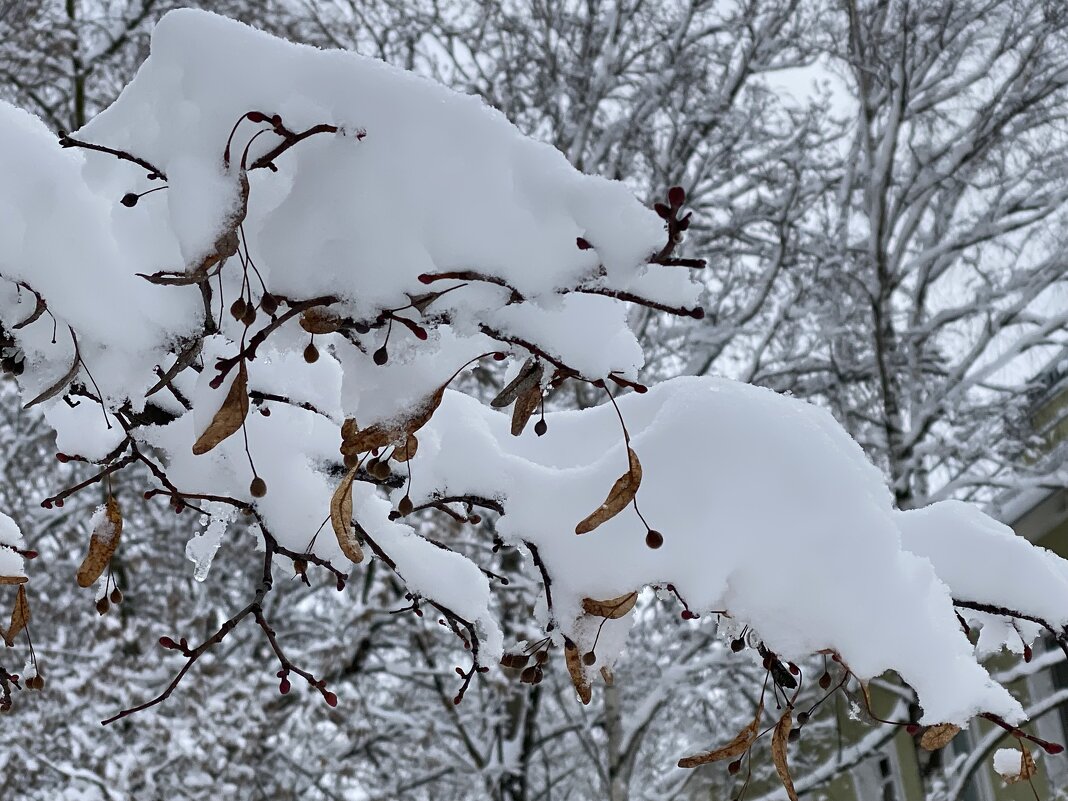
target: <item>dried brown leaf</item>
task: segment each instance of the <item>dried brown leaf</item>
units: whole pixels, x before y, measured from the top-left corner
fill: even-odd
[[[145,394],[145,398],[150,396],[166,386],[183,370],[191,364],[201,352],[203,340],[199,338],[189,343],[178,355],[173,365],[161,374],[159,379]]]
[[[75,349],[75,355],[70,369],[60,378],[27,403],[23,408],[28,409],[40,403],[50,399],[61,393],[76,377],[81,367],[81,360]]]
[[[191,448],[194,455],[201,455],[208,452],[240,429],[247,416],[249,408],[249,399],[247,391],[247,370],[243,360],[239,366],[238,373],[231,385],[224,402],[207,427]]]
[[[121,510],[114,496],[108,496],[105,517],[96,527],[92,533],[88,551],[76,575],[78,586],[85,588],[91,586],[105,570],[119,544],[123,525]]]
[[[8,628],[4,635],[5,643],[10,647],[14,645],[15,637],[23,630],[30,620],[31,616],[25,589],[25,587],[20,585],[17,594],[15,603],[11,615],[10,623]]]
[[[397,447],[392,454],[392,458],[398,462],[405,462],[414,457],[418,449],[418,440],[414,434],[409,434],[404,444]]]
[[[677,765],[681,768],[694,768],[701,765],[726,759],[733,759],[745,753],[756,740],[763,712],[762,702],[758,707],[753,720],[744,728],[726,745],[717,749],[696,754],[680,759]]]
[[[600,670],[601,675],[607,687],[613,686],[614,680],[614,674],[608,666],[602,666]]]
[[[792,715],[788,708],[777,724],[773,732],[771,748],[773,763],[791,801],[799,801],[788,766],[787,757],[788,737],[792,727]]]
[[[344,477],[331,498],[330,509],[331,524],[337,538],[338,543],[345,556],[354,563],[360,563],[364,557],[362,549],[356,538],[352,517],[352,485],[356,472],[354,467]]]
[[[541,385],[536,383],[521,394],[515,401],[511,423],[511,435],[516,436],[521,435],[531,417],[537,408],[542,398]]]
[[[589,598],[583,598],[582,604],[584,611],[588,614],[609,619],[617,619],[622,617],[634,607],[638,594],[637,592],[632,592],[625,595],[606,600],[596,600]]]
[[[946,746],[961,730],[959,726],[949,723],[942,723],[927,728],[924,732],[920,739],[920,746],[924,749],[930,751],[936,751]]]
[[[574,687],[582,703],[587,706],[592,700],[591,686],[581,659],[578,647],[564,649],[565,662]]]
[[[522,394],[528,391],[535,385],[540,385],[543,368],[541,363],[533,358],[529,358],[524,364],[515,378],[507,385],[500,392],[489,404],[495,408],[503,408],[508,406]]]
[[[442,401],[446,387],[442,386],[420,404],[415,409],[408,417],[400,421],[392,421],[388,424],[376,424],[354,432],[353,436],[346,438],[344,428],[341,451],[346,457],[385,447],[394,443],[407,441],[407,437],[415,433],[428,422]],[[354,422],[352,428],[356,427]]]
[[[635,452],[628,445],[629,470],[616,481],[604,503],[576,526],[575,534],[584,534],[592,531],[619,513],[633,500],[642,480],[642,467]]]
[[[12,326],[13,330],[20,330],[30,325],[42,316],[47,309],[47,305],[42,296],[35,293],[35,308],[31,314],[24,320]]]
[[[20,585],[25,583],[28,581],[28,577],[24,576],[0,576],[0,585]]]

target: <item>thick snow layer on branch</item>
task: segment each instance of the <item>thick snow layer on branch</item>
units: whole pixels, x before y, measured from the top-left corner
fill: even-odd
[[[429,427],[413,465],[413,498],[470,494],[503,498],[507,512],[497,528],[506,537],[535,544],[550,574],[555,613],[568,634],[584,597],[614,598],[649,584],[671,583],[695,612],[722,610],[755,630],[774,651],[795,659],[822,649],[835,649],[858,676],[867,679],[893,668],[918,690],[927,721],[965,721],[981,709],[1019,718],[1019,706],[977,663],[954,615],[949,591],[927,561],[902,548],[900,532],[905,515],[892,509],[892,498],[880,473],[826,411],[763,389],[724,380],[676,378],[640,395],[620,397],[619,406],[645,473],[636,498],[643,517],[665,536],[663,547],[651,551],[645,544],[646,528],[631,508],[587,534],[575,535],[575,525],[596,507],[628,463],[617,413],[609,403],[587,411],[549,414],[546,436],[511,438],[506,417],[451,391]],[[961,504],[946,504],[938,512],[962,531],[982,536],[984,516]]]

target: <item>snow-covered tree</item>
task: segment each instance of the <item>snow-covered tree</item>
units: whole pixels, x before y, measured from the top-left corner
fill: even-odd
[[[776,769],[787,783],[786,736],[806,723],[795,706],[803,657],[826,654],[844,690],[892,668],[917,691],[932,738],[980,713],[1023,735],[1020,705],[976,663],[953,604],[1008,610],[1029,638],[1040,624],[1062,637],[1068,614],[1065,566],[970,507],[948,502],[913,511],[896,511],[879,472],[826,412],[770,392],[723,380],[694,378],[641,385],[642,350],[627,322],[630,308],[697,320],[704,287],[690,276],[700,262],[674,253],[691,220],[686,191],[676,187],[650,212],[621,184],[581,175],[555,150],[533,142],[479,102],[354,55],[295,47],[210,15],[179,11],[159,23],[148,60],[115,104],[57,144],[38,121],[5,106],[0,264],[5,355],[29,407],[43,406],[63,459],[96,468],[43,502],[57,516],[93,493],[92,535],[77,583],[109,593],[142,499],[203,514],[188,552],[203,576],[225,537],[243,553],[244,597],[204,630],[166,632],[159,644],[176,654],[174,674],[109,718],[111,724],[185,691],[186,679],[231,647],[235,629],[260,635],[245,665],[275,664],[283,697],[300,683],[336,710],[344,676],[368,667],[367,654],[330,640],[317,650],[280,626],[306,609],[324,633],[357,619],[356,641],[375,644],[383,683],[413,680],[454,717],[453,734],[466,752],[439,742],[429,769],[396,776],[396,795],[444,775],[465,759],[485,776],[513,773],[515,746],[530,730],[462,719],[503,664],[539,689],[553,661],[585,703],[611,674],[636,614],[655,614],[650,589],[680,605],[687,620],[713,615],[731,648],[706,641],[701,670],[675,672],[694,682],[726,657],[760,665],[750,725],[728,749],[733,760],[749,750],[767,719]],[[363,582],[362,609],[396,597],[455,636],[468,656],[446,686],[423,627],[376,643],[369,635],[389,628],[384,608],[357,617],[291,582],[285,613],[274,603],[284,573],[339,588]],[[3,576],[18,594],[9,633],[28,631],[24,536],[35,542],[36,519],[3,529]],[[506,384],[488,405],[448,387],[473,363],[507,362]],[[602,404],[574,411],[545,411],[545,394],[575,384]],[[539,588],[524,642],[512,642],[524,624],[500,625],[527,605],[506,599],[522,583]],[[6,695],[41,682],[33,666],[20,679],[1,673]],[[546,704],[566,716],[575,699],[545,691]],[[1021,635],[992,621],[985,644]],[[640,733],[608,729],[617,754]],[[725,755],[712,751],[682,761],[688,768]],[[247,528],[261,550],[240,549]],[[367,698],[375,722],[391,717]],[[366,778],[387,783],[388,764]],[[449,525],[425,524],[436,513]]]

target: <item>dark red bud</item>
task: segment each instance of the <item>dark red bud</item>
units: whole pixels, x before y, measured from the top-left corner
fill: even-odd
[[[578,237],[576,240],[577,247],[581,250],[587,250],[592,249],[592,245],[589,241],[582,237]]]
[[[260,112],[253,111],[246,114],[246,118],[254,123],[264,123],[267,119],[266,115]]]
[[[288,679],[283,677],[280,681],[279,686],[279,692],[284,695],[288,694],[291,688],[291,684]]]
[[[686,202],[686,194],[684,189],[680,186],[674,186],[669,189],[668,194],[668,200],[673,208],[679,208]]]
[[[654,204],[654,210],[661,218],[666,219],[670,218],[671,212],[668,206],[662,203],[658,202]]]
[[[120,202],[127,207],[135,207],[139,199],[138,195],[134,193],[126,193],[122,198]]]
[[[376,350],[373,355],[373,360],[375,364],[381,366],[386,364],[388,360],[388,353],[384,344],[383,346]]]
[[[328,691],[324,693],[324,699],[330,707],[336,707],[338,702],[337,696],[332,692]]]

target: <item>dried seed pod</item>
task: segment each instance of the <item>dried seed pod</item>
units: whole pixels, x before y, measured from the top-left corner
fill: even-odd
[[[299,321],[302,328],[310,334],[328,334],[337,331],[341,325],[341,319],[339,315],[322,307],[314,307],[303,312]]]
[[[265,481],[259,476],[255,476],[250,485],[250,494],[256,498],[261,498],[265,496],[267,492],[267,486]]]
[[[662,534],[656,530],[650,529],[647,533],[645,541],[646,545],[651,549],[658,549],[663,545],[664,539]]]
[[[274,316],[278,309],[278,301],[271,293],[267,292],[262,295],[260,302],[260,307],[267,316]]]
[[[120,604],[123,599],[123,595],[121,591],[118,587],[114,587],[110,594],[110,601],[114,604]]]
[[[233,318],[238,321],[242,321],[246,311],[246,300],[242,297],[238,297],[232,304],[230,308],[230,313]]]
[[[319,351],[313,343],[309,343],[303,353],[304,360],[309,364],[317,362],[319,358]]]
[[[80,587],[89,587],[97,580],[106,568],[119,544],[123,522],[120,506],[114,496],[109,496],[105,505],[104,513],[97,522],[91,536],[88,551],[76,574],[76,578]]]
[[[96,601],[95,608],[99,615],[105,615],[109,611],[110,605],[108,598],[105,596],[100,598]]]
[[[414,508],[414,505],[407,493],[401,500],[398,505],[398,510],[402,516],[406,516],[412,512]]]

